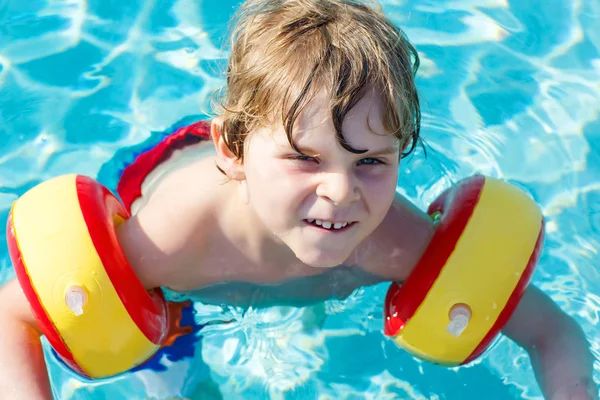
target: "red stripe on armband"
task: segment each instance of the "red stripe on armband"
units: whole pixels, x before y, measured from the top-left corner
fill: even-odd
[[[448,259],[455,249],[456,245],[472,215],[477,204],[485,182],[485,176],[477,175],[470,179],[460,182],[442,193],[430,206],[428,210],[428,215],[434,215],[439,212],[444,215],[437,227],[430,242],[421,258],[403,285],[393,282],[388,290],[385,301],[384,310],[385,321],[384,332],[386,336],[395,336],[415,313],[419,306],[423,301],[440,274]],[[451,204],[455,206],[446,210],[447,204]],[[451,195],[452,201],[448,200]]]
[[[124,219],[129,219],[129,214],[115,196],[108,190],[91,178],[78,175],[76,182],[81,210],[91,238],[105,270],[119,297],[133,321],[144,335],[153,343],[158,345],[163,341],[167,331],[168,317],[163,294],[160,289],[153,289],[150,294],[143,286],[127,260],[116,235],[115,226],[112,216],[117,215]]]

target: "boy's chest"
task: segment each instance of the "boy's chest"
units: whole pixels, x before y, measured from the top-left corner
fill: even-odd
[[[188,256],[177,265],[178,272],[171,275],[172,279],[166,284],[170,289],[180,292],[192,292],[204,302],[225,303],[235,305],[252,305],[256,307],[260,302],[269,305],[302,305],[333,298],[343,299],[350,295],[354,290],[362,286],[369,286],[387,280],[377,273],[364,268],[363,261],[357,259],[348,266],[341,266],[325,269],[311,267],[301,263],[297,258],[286,256],[278,257],[270,251],[268,257],[253,259],[245,252],[240,244],[227,239],[218,228],[214,227],[209,238],[205,236],[201,243],[192,243],[186,252]],[[368,252],[360,252],[372,259]]]
[[[319,274],[308,276],[301,276],[291,277],[278,281],[269,280],[261,281],[257,274],[248,279],[242,279],[242,273],[231,279],[231,265],[230,271],[226,274],[213,273],[208,284],[205,284],[201,287],[191,287],[186,284],[192,281],[188,278],[186,283],[180,286],[169,285],[170,289],[179,292],[185,292],[187,296],[207,304],[225,304],[233,306],[261,308],[275,306],[306,306],[330,299],[344,299],[359,287],[372,285],[381,282],[380,278],[369,274],[358,268],[341,266],[323,271]]]

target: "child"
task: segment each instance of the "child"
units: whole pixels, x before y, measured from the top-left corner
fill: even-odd
[[[344,276],[345,290],[385,281],[404,281],[426,248],[434,229],[430,218],[396,193],[400,159],[419,143],[420,110],[414,79],[419,56],[396,26],[389,22],[375,3],[355,0],[249,0],[241,7],[234,32],[221,112],[209,123],[197,123],[164,142],[159,150],[151,151],[124,172],[118,191],[135,215],[118,229],[118,237],[132,267],[146,288],[164,287],[183,292],[231,280],[276,285],[312,275],[314,284],[305,296],[319,299],[338,294],[329,279],[333,274]],[[537,288],[531,286],[503,331],[528,351],[544,394],[551,399],[593,399],[592,366],[593,359],[580,328]],[[0,291],[0,392],[4,398],[49,399],[51,395],[39,339],[39,329],[18,284],[12,280]]]

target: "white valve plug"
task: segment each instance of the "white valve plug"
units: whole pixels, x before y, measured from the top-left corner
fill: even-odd
[[[73,285],[68,287],[65,292],[65,301],[69,309],[77,316],[83,315],[83,308],[86,304],[88,300],[88,295],[86,290],[82,287],[77,285]]]
[[[460,336],[469,324],[471,317],[471,310],[467,305],[463,304],[457,304],[452,307],[449,315],[450,321],[446,329],[449,333],[456,337]]]

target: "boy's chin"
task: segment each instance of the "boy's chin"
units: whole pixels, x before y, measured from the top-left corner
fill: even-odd
[[[305,252],[295,252],[296,257],[302,262],[306,265],[314,268],[318,268],[323,269],[332,268],[343,264],[347,257],[340,254],[309,254]]]

